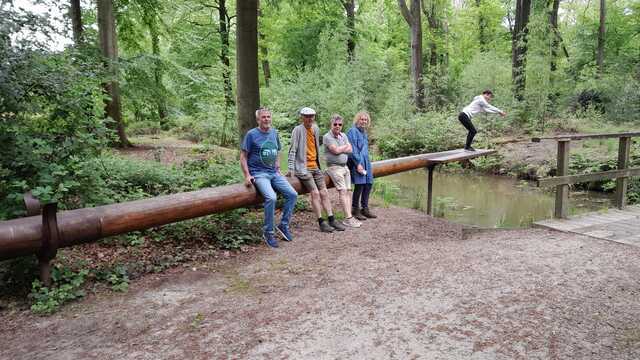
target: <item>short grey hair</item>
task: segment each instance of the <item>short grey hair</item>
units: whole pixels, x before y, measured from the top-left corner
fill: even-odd
[[[260,115],[264,112],[269,112],[267,113],[272,114],[270,109],[269,109],[266,107],[261,107],[256,110],[255,115],[256,120],[259,120]]]
[[[330,119],[329,125],[330,127],[333,126],[333,123],[338,120],[342,120],[344,123],[344,121],[341,115],[337,114],[333,114]]]

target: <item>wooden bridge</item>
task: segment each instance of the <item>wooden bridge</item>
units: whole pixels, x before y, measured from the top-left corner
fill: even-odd
[[[636,246],[640,246],[640,206],[628,206],[624,210],[612,209],[575,216],[571,216],[565,219],[552,219],[535,222],[534,226],[546,228],[560,231],[580,234],[592,237]]]
[[[629,132],[625,133],[563,135],[539,138],[533,138],[532,141],[537,142],[544,140],[556,140],[558,145],[557,158],[557,176],[538,180],[538,186],[556,186],[555,219],[540,221],[533,224],[537,226],[567,232],[571,232],[632,245],[640,246],[640,206],[627,207],[626,202],[628,182],[628,177],[640,175],[640,168],[629,168],[630,156],[631,138],[640,136],[640,132]],[[569,154],[571,141],[597,139],[605,139],[608,138],[619,138],[618,161],[618,169],[586,174],[569,175]],[[618,209],[613,209],[570,217],[567,213],[569,198],[569,185],[579,183],[603,180],[616,179],[615,204]]]

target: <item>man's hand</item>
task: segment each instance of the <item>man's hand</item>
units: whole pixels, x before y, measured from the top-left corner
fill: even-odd
[[[504,111],[499,114],[503,117],[507,116],[506,115],[506,111],[505,113]]]
[[[285,175],[287,177],[292,177],[293,173],[292,171],[288,170]]]
[[[249,187],[252,186],[255,180],[256,179],[252,176],[247,176],[249,177],[245,177],[245,181],[244,182],[245,186]]]

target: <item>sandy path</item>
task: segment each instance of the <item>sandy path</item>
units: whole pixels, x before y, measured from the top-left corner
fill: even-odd
[[[320,234],[309,221],[293,230],[297,240],[274,251],[263,246],[252,253],[213,265],[213,270],[175,270],[159,275],[150,275],[136,281],[128,294],[102,294],[67,307],[60,313],[47,318],[31,316],[0,317],[0,359],[211,359],[215,358],[302,359],[611,359],[640,359],[640,248],[538,229],[487,231],[464,237],[461,227],[404,208],[377,209],[384,219],[368,220],[362,229],[347,231],[344,236]]]

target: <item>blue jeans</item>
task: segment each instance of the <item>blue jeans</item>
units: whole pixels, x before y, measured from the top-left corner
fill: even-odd
[[[255,180],[254,184],[259,194],[263,196],[264,200],[264,232],[273,234],[274,230],[274,224],[275,208],[277,196],[275,191],[280,192],[285,198],[285,203],[283,209],[280,225],[287,227],[289,223],[297,198],[297,193],[289,183],[284,176],[274,173],[257,173],[253,175]]]

